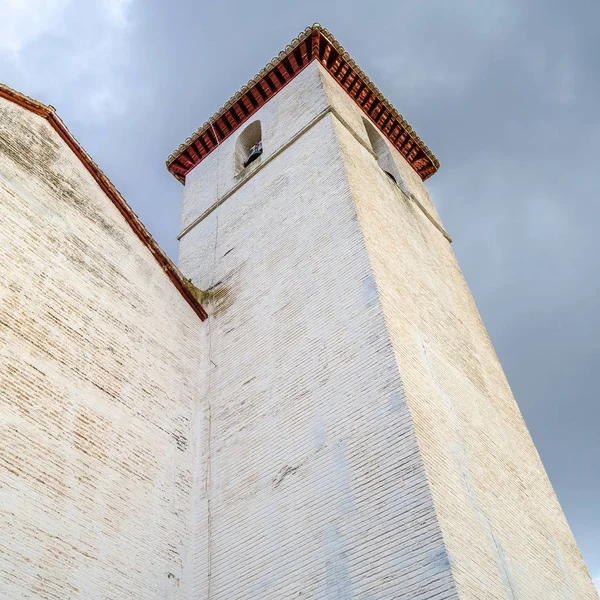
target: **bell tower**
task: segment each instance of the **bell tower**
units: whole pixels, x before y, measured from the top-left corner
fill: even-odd
[[[168,159],[168,170],[185,185],[179,267],[207,296],[211,372],[196,438],[194,580],[196,599],[281,599],[532,600],[597,599],[597,594],[526,427],[452,251],[451,242],[423,184],[439,167],[437,159],[325,28],[309,27]]]

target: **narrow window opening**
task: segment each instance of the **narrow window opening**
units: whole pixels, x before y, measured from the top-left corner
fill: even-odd
[[[235,174],[238,175],[247,167],[252,163],[259,159],[263,152],[261,123],[257,120],[249,124],[239,135],[236,141],[235,148]]]
[[[363,122],[373,151],[377,158],[377,162],[382,171],[399,187],[404,191],[406,191],[403,184],[401,174],[386,140],[377,130],[369,120],[363,118]]]

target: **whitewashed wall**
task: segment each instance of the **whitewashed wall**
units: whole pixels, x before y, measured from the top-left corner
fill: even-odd
[[[206,328],[80,162],[43,118],[0,98],[0,598],[8,600],[190,599],[191,584],[191,543],[194,519],[192,496],[196,441],[201,435],[206,367]]]
[[[210,503],[207,513],[198,513],[197,582],[194,598],[208,598],[203,556],[210,551],[210,600],[314,598],[359,599],[446,599],[457,598],[395,358],[338,143],[335,119],[330,113],[313,122],[328,106],[318,67],[315,62],[256,113],[262,124],[265,150],[260,163],[251,165],[246,182],[182,239],[180,262],[183,271],[204,289],[214,286],[214,302],[209,306],[211,438],[206,451],[210,468]],[[218,171],[221,195],[230,193],[233,169],[234,136],[187,177],[184,212],[187,224],[194,221],[217,196],[211,179]],[[210,526],[210,541],[202,534]],[[299,131],[303,134],[286,147]]]
[[[438,516],[461,600],[580,600],[598,598],[579,551],[543,467],[447,239],[440,230],[441,223],[422,182],[399,153],[389,146],[403,177],[403,186],[414,198],[402,192],[377,165],[373,157],[338,120],[336,130],[385,317],[433,495]],[[326,72],[322,73],[329,100],[340,115],[362,138],[362,113]]]
[[[264,153],[240,178],[235,176],[234,149],[238,131],[188,175],[184,197],[181,269],[211,295],[209,321],[202,324],[82,165],[44,120],[2,99],[0,104],[0,599],[234,599],[479,600],[596,599],[597,595],[527,431],[425,187],[401,156],[392,150],[407,196],[378,168],[358,109],[315,62],[255,114],[262,124]]]

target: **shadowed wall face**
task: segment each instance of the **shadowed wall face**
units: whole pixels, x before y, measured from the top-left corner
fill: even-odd
[[[452,572],[461,599],[499,598],[506,599],[597,599],[596,591],[518,408],[425,186],[400,154],[369,126],[359,128],[362,112],[324,71],[323,79],[330,103],[346,123],[352,123],[354,136],[339,120],[336,130],[380,300],[434,500],[437,516],[452,565]],[[379,161],[356,138],[375,143]],[[393,169],[403,179],[396,185],[384,171]]]
[[[0,100],[0,377],[2,400],[0,435],[0,576],[2,597],[59,600],[67,598],[152,598],[189,599],[191,586],[190,545],[192,529],[195,442],[202,414],[206,329],[120,213],[46,120],[4,99]]]

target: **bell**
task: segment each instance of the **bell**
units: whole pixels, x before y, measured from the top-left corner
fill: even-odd
[[[244,163],[244,167],[246,167],[255,160],[262,154],[262,142],[258,142],[258,143],[251,147],[250,154],[248,158]]]

